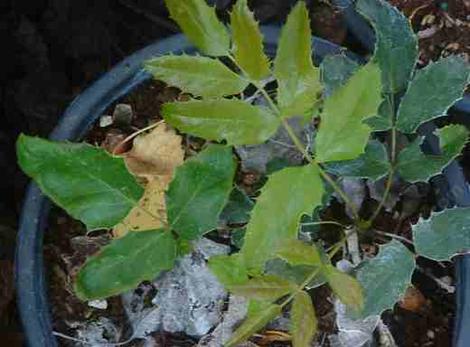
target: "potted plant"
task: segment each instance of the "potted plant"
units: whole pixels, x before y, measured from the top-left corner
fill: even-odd
[[[378,0],[360,0],[361,5],[376,26],[378,41],[374,57],[362,67],[342,54],[326,59],[320,68],[313,65],[308,11],[301,1],[294,7],[280,35],[277,52],[272,64],[263,47],[263,37],[245,0],[238,0],[231,13],[230,34],[203,0],[167,1],[168,10],[185,34],[203,55],[164,55],[148,59],[157,52],[151,50],[139,54],[146,58],[145,69],[157,79],[180,89],[182,93],[175,101],[165,103],[161,110],[163,120],[133,134],[133,148],[123,155],[114,155],[88,144],[51,141],[23,135],[18,139],[18,160],[22,168],[51,200],[85,225],[88,231],[113,230],[114,239],[84,263],[74,280],[75,295],[85,301],[101,299],[126,292],[172,268],[204,236],[218,228],[220,216],[233,194],[234,176],[240,171],[241,147],[259,146],[282,132],[301,157],[294,165],[284,162],[276,164],[260,189],[249,192],[256,201],[243,231],[236,225],[243,240],[231,254],[212,256],[208,266],[230,293],[248,299],[248,314],[231,336],[226,336],[220,344],[234,346],[246,340],[285,310],[290,312],[292,345],[309,347],[317,330],[317,321],[309,289],[322,285],[329,286],[348,316],[354,320],[377,316],[394,305],[407,290],[418,256],[443,261],[469,246],[466,225],[468,211],[464,208],[449,209],[419,220],[413,227],[413,241],[386,230],[378,230],[376,220],[382,214],[396,177],[409,182],[428,181],[459,155],[467,140],[468,131],[461,125],[447,125],[435,131],[440,143],[441,154],[431,156],[423,154],[420,148],[423,138],[415,132],[420,125],[441,115],[461,96],[467,84],[470,69],[460,57],[447,57],[423,70],[415,71],[417,55],[416,39],[407,22],[390,6]],[[20,305],[29,304],[22,296],[39,284],[28,284],[27,291],[20,280],[37,272],[41,262],[25,264],[21,257],[28,247],[24,232],[38,229],[45,202],[37,203],[39,190],[33,185],[26,201],[20,236],[18,265]],[[350,178],[385,180],[384,192],[375,206],[369,211],[360,208],[341,182]],[[82,134],[94,119],[77,117],[78,127],[71,118],[55,133],[54,140]],[[120,69],[129,71],[118,82],[112,99],[122,95],[145,78],[124,64]],[[313,218],[333,200],[341,201],[349,217],[343,219]],[[109,103],[109,90],[97,99],[93,92],[102,88],[103,82],[81,97],[96,100],[86,109],[97,117]],[[304,237],[301,227],[334,224],[337,238]],[[392,239],[367,257],[357,249],[361,240],[376,235]],[[181,144],[182,138],[172,128],[187,136],[205,139],[203,145],[190,154]],[[48,344],[50,328],[46,319],[33,328],[42,344]],[[335,266],[342,257],[351,259],[353,267],[349,270]],[[39,280],[40,297],[32,305],[44,304],[44,284]],[[300,137],[307,125],[315,129],[308,136]],[[436,95],[423,105],[422,97]]]

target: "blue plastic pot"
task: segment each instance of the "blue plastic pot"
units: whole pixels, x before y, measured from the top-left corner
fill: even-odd
[[[17,242],[16,259],[16,284],[19,310],[28,346],[33,347],[53,347],[58,345],[52,330],[52,322],[47,295],[47,287],[43,262],[43,238],[47,223],[50,207],[50,203],[35,184],[31,183],[25,196]],[[142,69],[143,62],[153,57],[168,53],[193,53],[196,49],[181,35],[176,35],[150,45],[130,56],[112,69],[74,100],[64,113],[58,125],[50,135],[50,139],[57,140],[80,140],[95,122],[112,103],[126,95],[138,86],[151,79],[150,75]],[[313,38],[313,43],[316,62],[329,54],[336,54],[343,51],[341,47],[321,39]],[[280,30],[274,27],[263,27],[267,53],[274,55]]]

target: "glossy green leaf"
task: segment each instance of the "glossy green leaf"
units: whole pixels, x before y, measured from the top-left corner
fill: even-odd
[[[371,132],[371,128],[362,122],[367,118],[376,115],[379,106],[381,102],[381,92],[380,71],[375,64],[368,64],[361,68],[350,78],[346,84],[336,90],[334,94],[325,100],[323,113],[321,119],[321,123],[315,141],[316,158],[317,162],[327,162],[354,159],[363,153]]]
[[[264,51],[263,42],[263,38],[253,14],[250,10],[247,4],[247,0],[238,0],[234,6],[231,15],[231,24],[233,43],[233,52],[236,62],[251,79],[256,80],[261,80],[269,76],[270,72],[269,60]]]
[[[234,254],[229,256],[225,255],[220,255],[214,256],[209,259],[208,265],[210,269],[216,276],[220,282],[226,287],[242,284],[248,281],[248,276],[246,268],[243,263],[243,260],[239,254]]]
[[[319,69],[314,67],[312,59],[312,50],[310,24],[307,7],[303,1],[299,1],[288,16],[286,23],[281,32],[278,49],[274,63],[274,74],[278,82],[278,90],[277,97],[282,116],[295,116],[302,115],[312,110],[317,99],[317,95],[321,90],[320,76]]]
[[[288,240],[297,238],[300,218],[304,214],[308,214],[317,206],[321,204],[323,193],[323,185],[317,165],[311,164],[306,166],[285,168],[272,174],[263,188],[252,213],[251,219],[248,224],[243,247],[241,251],[245,260],[247,267],[255,272],[261,271],[266,261],[274,257],[274,250]]]
[[[103,149],[84,144],[54,142],[39,138],[22,135],[18,138],[17,147],[18,162],[23,171],[35,181],[42,191],[46,195],[55,203],[67,211],[70,215],[86,224],[88,230],[112,227],[121,221],[138,202],[143,193],[143,189],[139,186],[135,179],[128,171],[122,158],[113,157]]]
[[[169,224],[180,236],[186,239],[196,239],[217,226],[219,216],[230,194],[236,167],[230,147],[219,145],[210,145],[195,156],[185,161],[183,165],[177,168],[173,179],[169,186],[166,197],[167,213]]]
[[[250,218],[250,213],[254,205],[254,203],[247,195],[243,190],[236,186],[232,191],[230,195],[229,200],[226,205],[220,217],[221,221],[225,224],[242,224],[247,222]]]
[[[341,302],[354,310],[354,312],[361,312],[364,306],[364,300],[363,289],[358,281],[353,277],[337,269],[331,265],[325,265],[323,273],[329,285]]]
[[[190,93],[195,96],[212,97],[218,97],[229,96],[240,93],[248,86],[249,82],[226,67],[220,60],[208,57],[180,55],[181,56],[167,55],[148,60],[145,64],[145,69],[151,73],[155,79],[160,80],[172,86],[177,87],[186,93]]]
[[[257,144],[262,143],[272,136],[277,130],[280,123],[279,119],[266,108],[259,106],[253,106],[243,101],[236,99],[221,99],[217,100],[193,100],[185,102],[174,102],[163,105],[162,114],[167,122],[181,131],[196,136],[211,140],[221,141],[225,140],[231,145]]]
[[[177,252],[175,240],[170,232],[162,230],[151,230],[129,233],[121,238],[113,240],[110,244],[106,246],[95,256],[89,258],[77,275],[75,286],[75,291],[78,297],[83,300],[93,300],[112,296],[134,288],[141,282],[145,280],[153,280],[162,270],[168,270],[173,267]]]
[[[382,73],[382,78],[384,91],[388,93],[393,93],[405,90],[417,60],[418,56],[418,50],[417,39],[411,27],[409,20],[396,8],[386,1],[380,0],[357,0],[355,9],[370,21],[375,30],[377,38],[375,52],[375,59],[380,66]]]
[[[359,156],[357,159],[346,161],[331,162],[326,165],[326,169],[328,172],[341,177],[369,178],[375,180],[387,174],[390,166],[386,149],[382,143],[376,140],[370,140],[365,149],[365,153]]]
[[[443,261],[450,260],[452,256],[460,252],[470,250],[470,208],[456,208],[432,214],[428,220],[421,219],[417,224],[413,226],[413,238],[417,253],[428,258],[439,261]]]
[[[228,288],[231,293],[251,299],[263,301],[274,301],[296,290],[297,286],[294,284],[284,279],[270,275],[264,275],[255,277],[243,283],[230,285]]]
[[[255,333],[262,328],[277,316],[281,313],[282,307],[278,305],[272,304],[264,310],[259,311],[246,319],[242,324],[234,333],[226,345],[228,347],[234,347],[243,342],[249,338]]]
[[[229,53],[230,45],[230,39],[227,31],[225,27],[218,19],[214,8],[208,6],[205,0],[165,0],[166,7],[168,8],[171,18],[176,21],[183,32],[194,45],[203,53],[213,56],[224,56]]]
[[[415,265],[414,255],[402,244],[399,241],[393,240],[391,242],[381,247],[377,256],[365,262],[359,269],[356,274],[357,279],[363,288],[365,300],[364,303],[364,309],[360,315],[363,318],[373,315],[379,315],[384,311],[392,307],[405,292],[411,282],[411,278]]]
[[[407,147],[400,152],[397,165],[398,171],[401,177],[409,182],[426,181],[433,176],[440,173],[447,165],[461,153],[468,138],[469,132],[464,125],[449,125],[436,131],[440,141],[441,155],[425,155],[421,150],[420,145],[425,138],[418,138]]]
[[[458,100],[462,98],[469,80],[470,74],[470,67],[462,56],[450,56],[430,64],[417,72],[401,102],[398,112],[397,121],[397,126],[400,131],[407,133],[414,133],[420,124],[446,114],[447,110]]]
[[[278,249],[276,253],[278,257],[279,257],[287,262],[292,265],[305,265],[320,266],[322,263],[321,257],[315,245],[310,245],[303,242],[299,240],[294,239],[290,239],[283,243]]]
[[[323,60],[320,66],[321,75],[321,79],[324,87],[324,94],[327,98],[332,95],[334,91],[346,83],[347,81],[354,73],[360,67],[357,63],[346,56],[347,55],[340,54],[336,55],[327,55]]]
[[[310,347],[317,330],[317,319],[311,298],[308,293],[302,291],[296,295],[293,301],[291,313],[291,330],[293,347]]]

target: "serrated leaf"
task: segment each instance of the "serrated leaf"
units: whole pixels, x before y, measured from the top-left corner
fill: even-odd
[[[218,19],[214,8],[208,6],[205,0],[165,0],[166,7],[168,8],[171,18],[176,21],[183,32],[194,45],[203,53],[213,56],[224,56],[229,53],[230,45],[230,39],[227,31],[225,27]]]
[[[134,288],[141,282],[145,280],[153,280],[160,271],[172,269],[176,256],[176,243],[171,233],[163,230],[151,230],[137,233],[129,233],[122,238],[114,240],[96,255],[88,259],[77,275],[75,283],[75,291],[78,297],[83,300],[93,300],[112,296]]]
[[[248,85],[248,81],[232,71],[219,60],[207,57],[182,55],[178,56],[167,55],[152,59],[145,63],[145,69],[151,73],[155,78],[180,89],[184,92],[192,94],[195,96],[212,97],[218,97],[229,96],[241,93]]]
[[[263,42],[263,38],[253,14],[250,10],[247,4],[247,0],[238,0],[234,6],[231,15],[231,24],[233,44],[232,50],[237,63],[250,78],[254,80],[261,80],[267,77],[270,73],[269,59],[264,52]]]
[[[278,49],[274,63],[274,74],[278,82],[278,88],[277,97],[282,116],[295,116],[302,115],[312,110],[317,99],[316,95],[321,89],[320,76],[319,69],[314,67],[312,59],[312,52],[310,22],[306,6],[303,1],[299,1],[288,16],[286,23],[281,32]]]
[[[464,125],[449,125],[436,131],[440,141],[441,155],[425,155],[421,150],[420,146],[424,138],[419,137],[407,147],[401,151],[398,157],[397,168],[401,177],[409,182],[426,181],[433,176],[440,173],[448,164],[460,154],[468,138],[469,132]]]
[[[357,159],[346,161],[341,161],[328,163],[325,167],[328,172],[341,177],[369,178],[375,180],[385,175],[388,171],[390,167],[387,152],[384,145],[380,142],[376,140],[371,140],[366,146],[364,154],[360,155]]]
[[[291,330],[293,347],[310,347],[317,330],[317,319],[310,295],[303,291],[302,291],[296,295],[293,301],[291,315]]]
[[[253,106],[243,101],[236,99],[221,99],[219,100],[204,100],[206,101],[193,100],[185,102],[177,102],[165,104],[162,109],[162,114],[167,122],[181,131],[196,136],[211,140],[221,141],[226,140],[228,144],[233,145],[256,144],[262,143],[272,136],[278,129],[280,122],[278,118],[270,112],[267,108],[259,106]]]
[[[291,239],[283,243],[278,249],[276,253],[278,257],[279,257],[287,262],[292,265],[303,265],[320,266],[322,263],[321,257],[315,245],[309,245],[304,242],[295,239]]]
[[[364,300],[363,289],[358,281],[353,277],[337,269],[331,265],[324,265],[323,273],[329,285],[341,302],[354,310],[354,312],[361,312],[364,306]]]
[[[251,299],[262,301],[273,301],[294,291],[297,287],[296,285],[284,279],[270,275],[262,275],[251,279],[246,282],[238,284],[234,284],[227,286],[231,293]]]
[[[316,158],[317,162],[327,162],[354,159],[363,153],[372,129],[362,122],[367,118],[377,114],[377,110],[381,102],[381,92],[380,71],[375,64],[370,63],[359,69],[350,79],[346,84],[336,90],[334,94],[325,100],[324,105],[324,110],[321,119],[321,123],[315,141]]]
[[[321,79],[324,87],[324,96],[328,97],[332,95],[334,91],[347,82],[347,81],[354,73],[360,67],[357,63],[346,56],[347,55],[340,54],[336,55],[327,55],[323,60],[320,66],[321,75]]]
[[[245,320],[242,324],[234,333],[226,345],[228,347],[234,347],[251,337],[256,332],[261,329],[273,319],[281,313],[282,307],[278,305],[272,304],[264,310],[252,315]]]
[[[188,239],[196,239],[217,226],[219,216],[225,204],[232,189],[232,184],[236,167],[230,147],[219,145],[210,145],[194,157],[185,161],[183,165],[177,168],[174,178],[169,187],[166,199],[168,224],[183,238]]]
[[[363,318],[374,315],[379,315],[384,311],[392,307],[405,292],[411,281],[411,277],[415,266],[415,262],[413,254],[402,244],[399,241],[393,240],[391,242],[381,247],[377,256],[365,262],[363,266],[357,270],[356,277],[363,289],[365,298],[364,305],[364,309],[359,316]]]
[[[263,188],[252,213],[251,219],[247,226],[244,244],[241,252],[249,269],[258,272],[262,270],[265,262],[274,256],[274,250],[288,240],[297,238],[300,218],[304,214],[308,214],[317,206],[321,204],[324,189],[318,168],[314,163],[306,166],[285,168],[272,174]]]
[[[398,112],[397,119],[397,126],[399,130],[405,133],[414,133],[420,124],[446,114],[447,110],[458,100],[463,97],[470,75],[470,67],[463,57],[459,56],[449,56],[431,64],[416,72],[414,79],[411,82],[406,93],[402,99]]]
[[[443,261],[450,260],[456,254],[462,251],[467,251],[470,247],[470,208],[456,208],[432,214],[428,220],[421,219],[417,224],[412,227],[413,233],[413,239],[415,244],[416,252],[420,255],[438,261]]]
[[[42,191],[46,195],[55,203],[67,211],[69,215],[83,222],[89,230],[112,227],[121,221],[138,202],[143,193],[143,189],[128,171],[122,158],[113,157],[104,150],[85,144],[55,142],[20,134],[17,144],[18,162],[23,171],[35,181]]]
[[[229,256],[225,255],[220,255],[214,256],[209,259],[208,265],[210,269],[216,276],[220,282],[226,287],[235,285],[242,284],[248,281],[248,276],[246,268],[243,263],[243,260],[239,254],[234,254]]]
[[[387,93],[392,93],[403,91],[406,87],[413,71],[418,57],[418,50],[417,39],[411,27],[409,20],[396,8],[392,6],[389,2],[381,0],[357,0],[355,9],[370,21],[376,32],[376,38],[375,59],[380,66],[382,73],[383,90]]]
[[[393,124],[394,115],[394,111],[390,103],[389,99],[384,99],[379,107],[377,115],[364,120],[364,123],[371,127],[373,131],[386,131],[392,128]]]

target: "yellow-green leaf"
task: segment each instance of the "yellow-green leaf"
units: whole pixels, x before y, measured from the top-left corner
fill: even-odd
[[[381,101],[381,82],[380,69],[374,64],[370,63],[359,69],[343,86],[335,90],[332,96],[326,99],[324,105],[324,110],[322,114],[320,127],[315,142],[316,158],[317,162],[327,162],[354,159],[363,153],[372,130],[368,125],[364,124],[364,120],[377,114]]]
[[[296,285],[288,281],[278,277],[270,275],[264,275],[255,277],[243,283],[230,285],[228,288],[233,294],[246,297],[247,298],[262,301],[273,301],[294,291],[297,287]]]
[[[243,259],[241,257],[239,253],[228,256],[229,255],[220,255],[214,256],[209,259],[208,265],[210,269],[216,276],[221,283],[226,287],[227,287],[244,283],[248,281],[248,276],[246,268],[243,263]]]
[[[317,98],[317,94],[321,89],[320,76],[319,69],[314,67],[312,59],[312,49],[310,23],[308,11],[304,2],[300,0],[288,16],[286,23],[282,30],[278,48],[274,64],[274,74],[278,82],[278,90],[277,97],[282,116],[296,116],[305,114],[312,111]]]
[[[163,106],[162,113],[166,121],[180,131],[210,140],[214,140],[218,141],[225,140],[231,145],[258,144],[264,142],[276,132],[280,123],[279,119],[266,108],[259,106],[252,106],[247,103],[237,99],[222,99],[218,100],[204,100],[206,101],[193,100],[185,102],[180,102],[168,103]]]
[[[313,338],[317,330],[317,319],[310,295],[304,291],[302,291],[296,295],[293,301],[291,315],[291,330],[293,347],[310,347]]]
[[[210,7],[205,0],[164,0],[169,11],[171,18],[176,21],[183,32],[196,47],[203,53],[213,56],[224,56],[229,53],[230,43],[230,39],[227,31],[225,27],[218,19],[214,8]]]
[[[285,242],[297,238],[299,222],[302,215],[311,213],[315,207],[321,204],[324,190],[318,168],[314,163],[301,167],[292,167],[283,169],[272,174],[263,188],[252,213],[251,219],[247,227],[244,244],[241,251],[248,269],[258,273],[262,270],[266,261],[276,256],[274,251]]]
[[[250,10],[247,4],[247,0],[238,0],[234,6],[231,15],[231,25],[233,41],[233,45],[232,49],[237,63],[249,77],[254,80],[261,80],[267,77],[270,73],[269,59],[264,52],[263,42],[263,38],[253,14]]]
[[[126,234],[123,238],[116,239],[106,246],[95,256],[88,259],[78,274],[75,283],[75,291],[78,297],[83,300],[90,300],[103,298],[118,294],[134,288],[141,282],[145,280],[153,280],[162,270],[168,270],[173,267],[176,256],[176,241],[170,232],[163,230],[150,230]]]
[[[345,273],[337,269],[331,265],[325,265],[323,272],[327,280],[329,285],[333,291],[341,301],[344,304],[352,308],[356,312],[361,312],[364,306],[363,290],[360,284],[356,279]]]
[[[261,329],[273,319],[281,313],[282,307],[278,305],[273,304],[268,307],[264,310],[257,312],[246,319],[238,329],[234,333],[228,342],[227,341],[226,347],[234,347],[243,342],[252,336],[256,332]]]
[[[249,82],[232,71],[219,60],[213,58],[198,56],[190,56],[184,55],[178,56],[169,55],[151,59],[145,63],[145,69],[151,73],[155,79],[160,80],[172,86],[177,87],[186,93],[190,93],[195,96],[212,97],[218,97],[229,96],[240,93],[248,86]]]
[[[297,239],[288,240],[281,245],[277,251],[277,256],[284,260],[292,265],[306,265],[317,266],[322,265],[321,256],[317,249],[315,245],[310,245]]]

